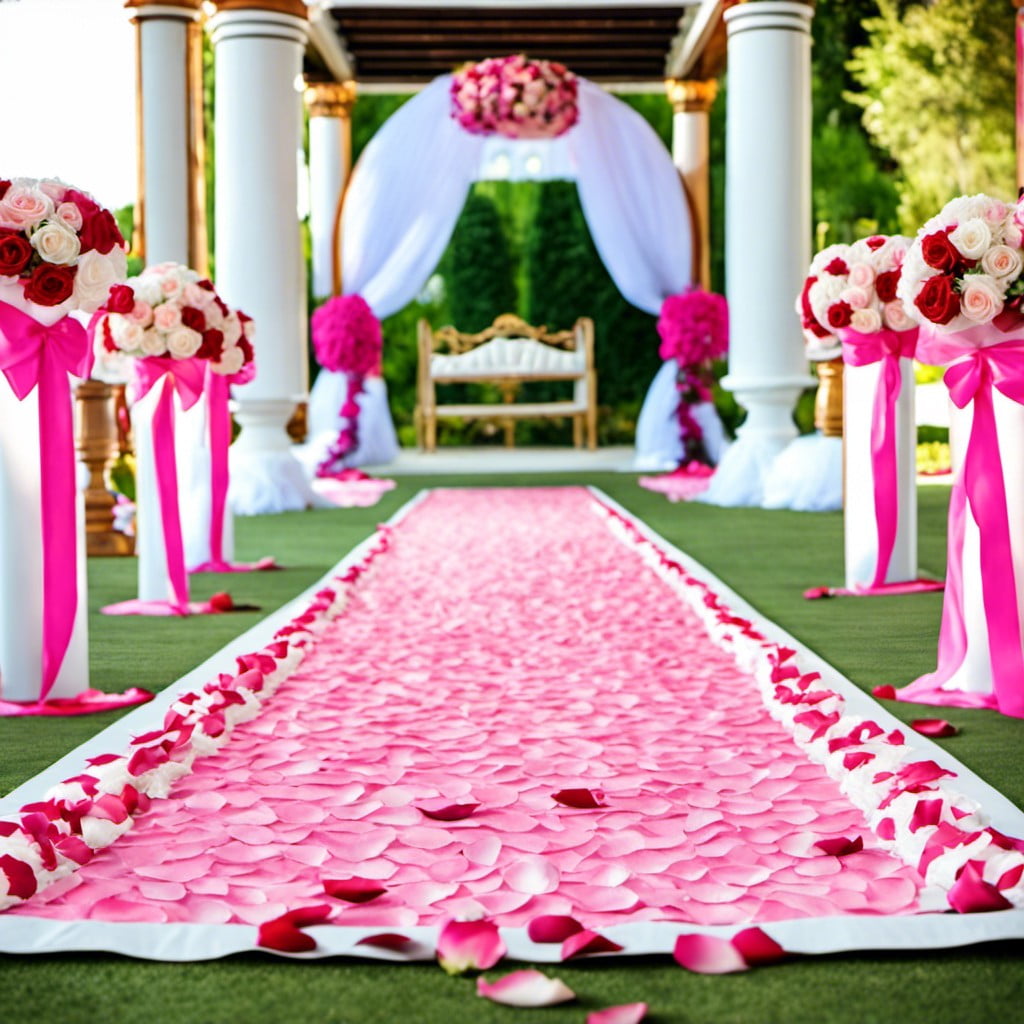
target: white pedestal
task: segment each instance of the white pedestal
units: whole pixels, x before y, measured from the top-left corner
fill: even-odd
[[[877,481],[871,449],[875,397],[883,362],[868,365],[844,367],[844,458],[845,492],[844,523],[845,585],[850,589],[871,584],[875,580],[879,551],[875,498]],[[912,359],[902,358],[900,362],[902,385],[896,403],[894,428],[895,436],[897,485],[895,494],[897,523],[894,547],[884,579],[887,584],[917,579],[916,428],[914,412],[914,377]]]
[[[41,512],[41,477],[37,387],[20,403],[4,378],[0,378],[0,579],[0,695],[4,700],[24,702],[36,701],[41,695],[43,648],[43,564]],[[86,557],[82,492],[76,490],[75,506],[66,513],[75,516],[77,527],[77,564],[67,569],[77,574],[78,604],[70,641],[61,669],[48,696],[52,698],[70,698],[89,688]]]

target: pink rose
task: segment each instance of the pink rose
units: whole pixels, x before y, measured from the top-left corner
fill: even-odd
[[[972,274],[965,276],[961,296],[961,313],[975,323],[988,323],[1001,312],[1003,305],[1003,294],[997,282],[987,274]]]
[[[176,304],[170,303],[159,304],[154,310],[153,315],[154,323],[157,329],[166,332],[172,330],[181,324],[181,313],[180,309]]]
[[[875,271],[867,262],[856,262],[851,265],[848,278],[850,286],[861,289],[869,289],[875,278]]]
[[[141,300],[136,300],[131,311],[127,314],[129,319],[137,323],[144,328],[149,327],[153,322],[154,313],[153,307]]]
[[[855,308],[851,314],[850,327],[860,333],[869,334],[879,331],[882,326],[882,318],[874,308]]]
[[[0,227],[22,230],[32,227],[50,215],[54,209],[52,200],[40,190],[20,185],[12,185],[0,201]]]
[[[82,214],[78,207],[73,203],[69,202],[62,202],[55,208],[55,217],[72,230],[77,232],[81,229],[83,222]]]
[[[1022,268],[1022,261],[1019,253],[1006,245],[996,245],[986,252],[982,258],[981,265],[986,274],[999,278],[1017,277],[1020,273]]]
[[[902,302],[898,301],[893,301],[885,304],[883,308],[883,318],[885,325],[892,330],[899,331],[909,330],[915,326],[915,321],[908,315]]]
[[[853,309],[866,309],[870,304],[870,293],[862,287],[846,287],[840,293],[840,299],[846,302]]]

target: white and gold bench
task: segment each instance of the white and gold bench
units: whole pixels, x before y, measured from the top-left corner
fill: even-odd
[[[488,418],[503,422],[506,446],[513,447],[515,419],[571,417],[575,447],[596,448],[597,405],[594,360],[593,323],[588,317],[579,318],[571,330],[548,333],[545,327],[533,327],[514,314],[502,314],[488,328],[477,334],[460,333],[452,326],[433,331],[425,319],[418,322],[418,402],[415,416],[419,445],[428,453],[436,450],[437,419],[441,417]],[[436,385],[450,383],[484,383],[497,385],[503,401],[488,403],[437,404]],[[573,381],[572,399],[538,402],[516,401],[521,384],[533,381]]]

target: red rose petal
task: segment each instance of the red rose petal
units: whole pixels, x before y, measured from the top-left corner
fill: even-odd
[[[380,933],[363,937],[355,945],[363,945],[386,949],[396,952],[403,952],[409,947],[414,944],[414,940],[406,936],[396,933]]]
[[[419,810],[429,819],[444,821],[455,821],[464,819],[472,815],[479,807],[480,803],[459,803],[442,799],[438,801],[422,801],[414,805]]]
[[[1012,908],[1012,904],[1002,895],[996,887],[984,881],[974,862],[968,862],[955,883],[948,893],[948,899],[950,906],[959,913],[971,913],[1003,910]]]
[[[830,856],[840,857],[859,852],[863,849],[863,838],[859,836],[852,840],[844,836],[818,841],[813,845]]]
[[[538,943],[561,943],[571,936],[583,931],[583,927],[574,917],[563,915],[542,915],[530,921],[527,930],[529,939]]]
[[[875,696],[883,699],[896,700],[896,692],[894,687],[889,684],[885,684],[874,687],[871,692]]]
[[[386,887],[380,885],[378,881],[355,876],[347,879],[323,879],[324,891],[331,896],[352,903],[362,904],[375,899],[387,891]]]
[[[954,736],[959,733],[959,729],[947,720],[941,719],[915,719],[910,723],[912,728],[920,734],[934,738],[944,738]]]
[[[564,940],[561,949],[561,957],[563,961],[574,957],[594,954],[619,952],[625,947],[593,931],[585,929],[575,933]]]
[[[562,805],[579,809],[591,809],[605,806],[603,791],[584,788],[577,788],[573,789],[564,789],[553,794],[553,799]]]
[[[20,900],[27,900],[37,892],[38,884],[36,877],[32,869],[28,864],[9,855],[2,855],[0,859],[0,870],[6,875],[8,882],[8,892]]]
[[[758,966],[777,962],[786,956],[785,950],[773,939],[758,927],[752,927],[740,931],[733,936],[732,944],[749,966]]]

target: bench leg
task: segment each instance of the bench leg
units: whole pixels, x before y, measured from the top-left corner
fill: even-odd
[[[587,411],[586,418],[587,448],[593,452],[597,447],[597,409],[592,407]]]
[[[436,451],[436,418],[432,411],[424,413],[424,447],[426,452],[431,453]]]
[[[572,421],[573,427],[573,444],[575,448],[579,449],[583,447],[584,428],[584,418],[582,414],[575,414]]]

